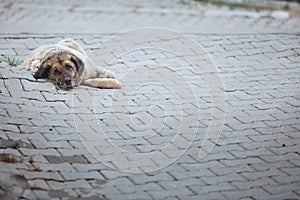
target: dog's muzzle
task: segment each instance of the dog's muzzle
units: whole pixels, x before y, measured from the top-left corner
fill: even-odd
[[[72,79],[69,77],[65,77],[65,81],[64,79],[65,84],[65,88],[67,89],[71,89],[73,87],[72,84]]]

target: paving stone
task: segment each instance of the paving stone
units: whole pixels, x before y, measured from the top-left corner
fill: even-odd
[[[168,174],[164,172],[158,172],[158,173],[146,175],[142,174],[135,174],[130,176],[130,180],[136,184],[144,184],[150,182],[156,182],[160,180],[165,181],[173,181],[174,179],[173,177]]]
[[[243,192],[235,191],[225,191],[224,194],[228,199],[241,199],[249,197],[253,199],[262,198],[260,197],[265,196],[269,197],[270,196],[267,192],[260,188],[253,188],[249,190],[244,190]]]
[[[209,168],[212,173],[218,175],[222,176],[224,175],[228,175],[236,173],[247,172],[255,172],[255,169],[252,168],[252,163],[251,166],[242,164],[243,165],[238,166],[237,165],[234,169],[230,167],[222,167],[218,166],[212,167]],[[261,163],[257,164],[260,165],[260,164]]]
[[[284,161],[279,162],[275,164],[269,163],[258,164],[256,163],[248,165],[255,170],[254,171],[258,172],[263,171],[267,171],[271,169],[274,169],[279,170],[281,166],[282,167],[290,167],[294,165],[289,162],[287,162],[283,160]]]
[[[32,72],[29,71],[30,75],[26,78],[28,79],[21,79],[21,84],[24,90],[25,91],[29,91],[35,93],[37,93],[41,91],[48,91],[52,89],[53,89],[53,85],[45,80],[39,82],[33,78],[35,77],[32,76]],[[39,86],[40,90],[35,89],[38,88],[35,86]],[[33,91],[37,91],[38,92],[33,92]]]
[[[250,172],[252,173],[246,172],[240,174],[250,180],[253,180],[266,177],[270,177],[274,176],[279,173],[279,170],[275,169],[270,169],[266,171],[254,172]],[[250,175],[251,173],[251,177]]]
[[[20,128],[20,132],[23,133],[31,134],[34,133],[46,133],[53,134],[55,133],[55,129],[51,127],[47,127],[41,126],[42,127],[36,126],[23,125],[19,126]]]
[[[285,168],[280,168],[280,170],[285,172],[286,173],[290,175],[299,175],[300,171],[296,168],[288,167],[283,167]]]
[[[215,184],[214,186],[210,185],[206,186],[202,186],[194,185],[188,187],[195,193],[198,194],[204,194],[210,192],[218,191],[222,191],[235,190],[235,187],[234,187],[230,184],[226,182],[225,182],[221,184]]]
[[[26,178],[30,180],[31,179],[41,179],[52,180],[63,181],[64,179],[56,172],[36,172],[26,171],[21,172],[23,173]]]
[[[204,176],[200,178],[203,182],[211,185],[212,184],[216,182],[217,179],[219,183],[224,182],[240,181],[242,181],[240,182],[245,181],[245,177],[244,179],[241,175],[235,174],[227,174],[229,175],[222,176],[218,176],[208,177],[210,176],[206,177]]]
[[[299,182],[299,177],[300,177],[299,175],[296,175],[292,176],[275,176],[271,178],[277,182],[277,183],[282,184],[288,184],[295,183]]]
[[[40,154],[50,156],[59,156],[59,153],[54,149],[32,149],[24,148],[20,148],[19,151],[24,155],[29,156],[33,156],[37,154]]]
[[[240,158],[244,158],[253,157],[259,155],[273,155],[275,154],[267,149],[263,148],[259,148],[259,149],[248,151],[230,151],[234,156],[235,157]]]
[[[84,172],[73,172],[65,171],[61,171],[60,173],[66,181],[70,181],[82,179],[91,180],[104,180],[104,178],[100,173],[96,171]]]
[[[60,190],[76,188],[91,189],[91,187],[88,182],[84,180],[69,181],[63,182],[59,182],[50,180],[46,182],[48,183],[48,185],[54,190]]]
[[[78,149],[66,149],[60,148],[62,149],[57,149],[60,154],[64,157],[68,159],[69,158],[70,158],[74,157],[75,161],[76,159],[81,160],[78,158],[82,157],[82,159],[84,159],[84,158],[88,160],[88,154],[87,154],[88,152],[86,148]],[[84,160],[80,161],[84,163],[84,161],[82,161]],[[84,155],[86,156],[83,156]]]
[[[48,193],[48,191],[40,190],[34,190],[32,191],[37,199],[49,198],[47,199],[51,198],[50,197]]]
[[[75,142],[76,141],[80,142],[81,141],[78,134],[69,134],[67,135],[63,134],[65,135],[57,134],[53,133],[53,129],[52,132],[48,133],[44,133],[43,136],[49,141],[71,141]],[[54,128],[57,129],[57,128],[58,127]]]
[[[56,127],[69,127],[69,126],[65,121],[61,120],[46,120],[48,121],[44,120],[36,119],[32,119],[31,121],[34,126],[41,126]]]
[[[31,188],[46,190],[49,190],[50,189],[46,182],[42,179],[36,179],[34,180],[29,180],[28,182]]]
[[[198,178],[194,178],[188,177],[186,179],[178,180],[170,182],[168,181],[161,181],[157,184],[159,185],[165,190],[173,190],[177,189],[180,190],[180,188],[185,187],[192,185],[196,185],[201,186],[207,185]],[[151,184],[152,187],[157,187],[156,183],[155,185]],[[153,191],[158,190],[156,189],[152,189]],[[152,190],[150,189],[145,189],[148,190]]]
[[[84,156],[80,155],[68,156],[52,155],[45,155],[44,157],[51,163],[88,163],[86,159],[85,160]]]
[[[41,163],[39,162],[38,164],[38,168],[43,171],[60,171],[75,172],[75,170],[70,163],[54,163],[56,164],[50,163]]]
[[[297,160],[299,159],[299,155],[293,152],[289,152],[289,153],[282,155],[265,156],[260,156],[261,158],[262,159],[269,163],[280,162],[278,161],[285,160]]]
[[[5,131],[9,131],[13,132],[18,133],[19,131],[18,127],[16,125],[2,124],[0,126],[1,130]]]
[[[100,188],[100,193],[102,194],[107,198],[113,197],[115,195],[122,195],[122,194],[119,190],[114,187],[102,187],[102,185],[100,185],[101,189]],[[99,187],[98,183],[97,186]]]
[[[243,165],[250,164],[264,163],[266,162],[258,157],[249,157],[251,158],[241,159],[241,158],[237,160],[221,160],[221,163],[224,163],[225,166],[231,167],[235,166],[235,167]]]
[[[273,193],[272,198],[282,199],[283,198],[289,198],[291,199],[296,198],[299,196],[293,191],[286,191],[278,194],[274,194]]]
[[[48,163],[48,162],[44,157],[44,156],[40,154],[36,154],[36,155],[31,156],[31,158],[33,162],[42,163]]]
[[[163,190],[157,191],[147,191],[147,192],[152,198],[157,199],[161,199],[170,198],[182,195],[184,196],[188,196],[193,194],[194,193],[190,190],[184,187],[179,190],[169,190],[161,191]]]
[[[151,196],[145,192],[141,191],[137,191],[139,192],[136,192],[128,194],[111,194],[106,196],[109,198],[115,199],[114,198],[118,199],[122,198],[131,199],[139,199],[143,200],[142,199],[146,200],[147,199],[151,199]]]
[[[24,190],[23,195],[24,198],[32,199],[35,200],[36,198],[35,194],[30,190]]]
[[[253,180],[245,182],[241,181],[233,181],[231,184],[235,186],[241,190],[246,190],[263,186],[268,185],[277,185],[277,183],[273,180],[272,179],[267,177],[265,177],[255,180]]]
[[[178,171],[180,172],[175,171],[171,171],[170,174],[178,180],[182,180],[183,179],[195,177],[191,171],[182,172]],[[196,177],[200,177],[210,175],[210,176],[214,176],[214,174],[208,170],[204,168],[203,168],[201,173],[198,173]]]
[[[52,199],[69,198],[75,198],[77,195],[75,191],[71,189],[65,189],[63,190],[52,190],[48,191],[48,194],[51,198]]]
[[[299,187],[300,186],[296,183],[294,183],[287,185],[283,185],[280,187],[273,186],[271,185],[262,187],[272,194],[278,194],[282,193],[281,194],[286,192],[289,191],[297,190]]]
[[[105,170],[107,170],[104,164],[100,163],[85,164],[83,163],[73,163],[72,165],[77,171],[81,172],[94,171],[99,171],[100,169],[101,174],[105,174]],[[112,172],[110,169],[109,172]]]
[[[78,136],[76,129],[75,130],[72,126],[71,128],[69,123],[68,126],[70,127],[55,127],[54,130],[58,132],[58,133],[62,135],[58,138],[62,137],[62,138],[66,135],[72,135],[77,134]],[[77,135],[76,139],[78,137]]]
[[[68,142],[64,141],[60,141],[50,142],[44,139],[45,140],[35,139],[33,140],[31,140],[31,142],[35,147],[40,149],[55,148],[61,148],[72,149],[72,148]]]

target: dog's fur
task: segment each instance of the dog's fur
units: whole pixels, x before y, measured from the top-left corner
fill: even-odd
[[[101,88],[110,88],[108,89],[120,88],[121,86],[120,82],[116,79],[114,73],[95,65],[78,43],[71,39],[65,39],[56,44],[42,46],[34,50],[31,54],[22,64],[23,69],[30,70],[35,72],[34,78],[39,79],[48,79],[54,81],[59,84],[61,88],[68,89],[80,85],[84,85],[92,87]]]

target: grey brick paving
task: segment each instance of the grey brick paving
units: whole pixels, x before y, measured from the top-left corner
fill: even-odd
[[[229,12],[196,2],[182,3],[175,1],[122,1],[108,2],[80,1],[72,4],[62,0],[57,4],[46,1],[34,1],[31,6],[24,1],[13,3],[2,1],[0,23],[0,55],[23,60],[30,51],[43,44],[57,42],[68,35],[78,41],[97,63],[108,65],[120,77],[128,72],[128,79],[121,79],[124,86],[119,90],[100,90],[81,86],[71,91],[56,90],[52,83],[34,80],[31,73],[9,65],[4,60],[0,64],[0,198],[7,199],[85,199],[299,199],[300,181],[299,131],[300,127],[299,54],[300,50],[299,19],[295,15],[288,19],[277,20],[270,17],[258,17],[270,11],[253,12],[234,10]],[[108,57],[102,58],[108,48],[114,48],[110,54],[112,58],[129,48],[148,42],[146,38],[132,42],[128,40],[119,47],[114,40],[111,44],[105,41],[116,32],[142,26],[154,26],[175,29],[202,45],[217,67],[223,82],[226,103],[224,127],[219,140],[212,138],[207,141],[216,145],[205,158],[199,158],[199,150],[212,117],[212,101],[207,83],[199,79],[199,75],[188,61],[198,58],[203,65],[210,64],[192,48],[184,48],[183,41],[176,37],[171,39],[163,36],[154,39],[146,46],[165,45],[172,40],[172,49],[181,48],[185,52],[179,56],[161,49],[140,49],[121,55],[112,64]],[[190,80],[191,86],[196,93],[199,106],[192,101],[184,86],[177,83],[177,79],[167,76],[170,72],[164,69],[158,70],[157,65],[167,66]],[[150,77],[157,82],[162,76],[168,86],[183,91],[177,96],[158,85],[137,89],[136,95],[128,93],[127,88],[134,90]],[[184,134],[179,134],[180,144],[174,141],[174,130],[178,129],[182,117],[191,119],[197,108],[200,121],[196,136],[191,134],[196,125],[190,120],[183,126]],[[112,147],[103,142],[100,149],[86,148],[83,138],[92,144],[95,137],[112,142],[117,147],[134,153],[125,155],[114,152]],[[169,143],[167,151],[160,151],[158,160],[137,157],[135,153],[148,153],[162,148]],[[178,158],[164,168],[150,171],[166,161]],[[127,95],[129,101],[121,99],[118,103],[117,92]],[[123,172],[116,169],[133,169],[139,173]],[[53,22],[61,21],[61,29],[54,28]],[[101,161],[95,158],[95,152],[101,152]],[[141,69],[151,71],[151,73],[141,73]],[[148,129],[146,125],[152,121],[153,126]],[[48,26],[43,25],[46,19],[50,20]],[[190,140],[191,146],[185,149]],[[157,128],[163,123],[163,128]]]
[[[10,67],[5,62],[1,63],[2,84],[1,91],[8,91],[0,94],[4,112],[1,116],[1,140],[4,142],[10,138],[16,141],[21,140],[33,146],[21,146],[13,151],[13,146],[2,145],[3,152],[22,157],[22,163],[8,164],[2,161],[8,170],[2,171],[9,176],[18,173],[24,177],[27,187],[2,179],[6,195],[13,195],[31,198],[45,198],[54,195],[53,191],[62,191],[54,194],[63,197],[69,197],[81,195],[92,196],[107,199],[125,198],[130,199],[191,199],[199,197],[210,199],[216,198],[227,199],[251,198],[258,199],[272,198],[276,199],[289,198],[298,198],[299,182],[299,127],[299,99],[298,80],[299,70],[290,57],[300,56],[296,53],[284,55],[288,63],[281,62],[281,52],[274,51],[272,59],[264,54],[274,42],[278,48],[294,51],[300,43],[300,38],[295,35],[242,35],[243,41],[237,35],[220,35],[219,37],[207,35],[191,34],[191,37],[204,44],[211,38],[211,47],[207,47],[220,71],[223,79],[227,105],[226,110],[227,114],[222,135],[213,150],[204,159],[199,159],[197,154],[201,138],[196,138],[187,152],[174,163],[167,167],[151,173],[131,174],[116,171],[95,160],[84,148],[74,126],[73,114],[91,120],[91,109],[83,103],[92,100],[95,91],[98,98],[111,98],[106,95],[99,94],[112,92],[83,87],[74,89],[78,103],[72,111],[70,109],[73,92],[55,91],[51,83],[38,83],[24,78],[22,74],[31,73],[22,71],[17,67]],[[113,110],[96,108],[99,112],[105,114],[99,118],[104,130],[112,134],[111,140],[121,147],[143,152],[143,145],[158,145],[169,142],[169,139],[147,138],[148,143],[128,137],[115,137],[114,133],[119,134],[118,127],[108,127],[109,121],[105,121],[106,117]],[[227,61],[227,52],[247,49],[251,43],[266,43],[266,48],[244,57],[237,56],[239,61]],[[232,45],[232,50],[224,49],[214,52],[215,47],[223,41]],[[173,146],[172,152],[167,152],[166,156],[177,155],[175,151],[180,151],[181,146]],[[109,154],[104,162],[113,159],[109,149],[102,148],[101,152]],[[293,38],[294,47],[290,45],[284,48],[286,38]],[[5,37],[6,42],[13,44],[18,43],[18,39]],[[87,131],[93,132],[98,130],[92,124],[96,121],[91,121]],[[208,105],[202,105],[204,114],[209,105],[204,94],[203,101]],[[133,157],[127,157],[132,161],[128,168],[133,167],[136,162]],[[152,55],[141,54],[144,59],[154,59]],[[86,40],[86,36],[73,35],[81,40]],[[168,128],[173,128],[176,124],[167,122]],[[50,38],[44,37],[37,40],[47,42]],[[12,78],[7,71],[16,72]],[[144,167],[152,165],[147,160]],[[116,72],[120,73],[117,67],[112,66]],[[260,58],[264,58],[264,64],[260,63]],[[162,118],[155,114],[150,117]],[[160,97],[153,96],[158,102]],[[163,99],[171,97],[161,95]],[[199,135],[204,130],[199,130]]]

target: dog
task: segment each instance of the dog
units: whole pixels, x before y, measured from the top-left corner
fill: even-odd
[[[114,73],[96,65],[87,55],[86,53],[80,45],[72,39],[68,38],[54,44],[48,45],[44,45],[36,49],[24,60],[22,64],[22,68],[34,72],[33,76],[36,80],[41,79],[47,79],[52,81],[56,83],[60,88],[65,89],[70,89],[77,86],[82,85],[98,88],[115,89],[122,87],[120,83],[116,78]]]

